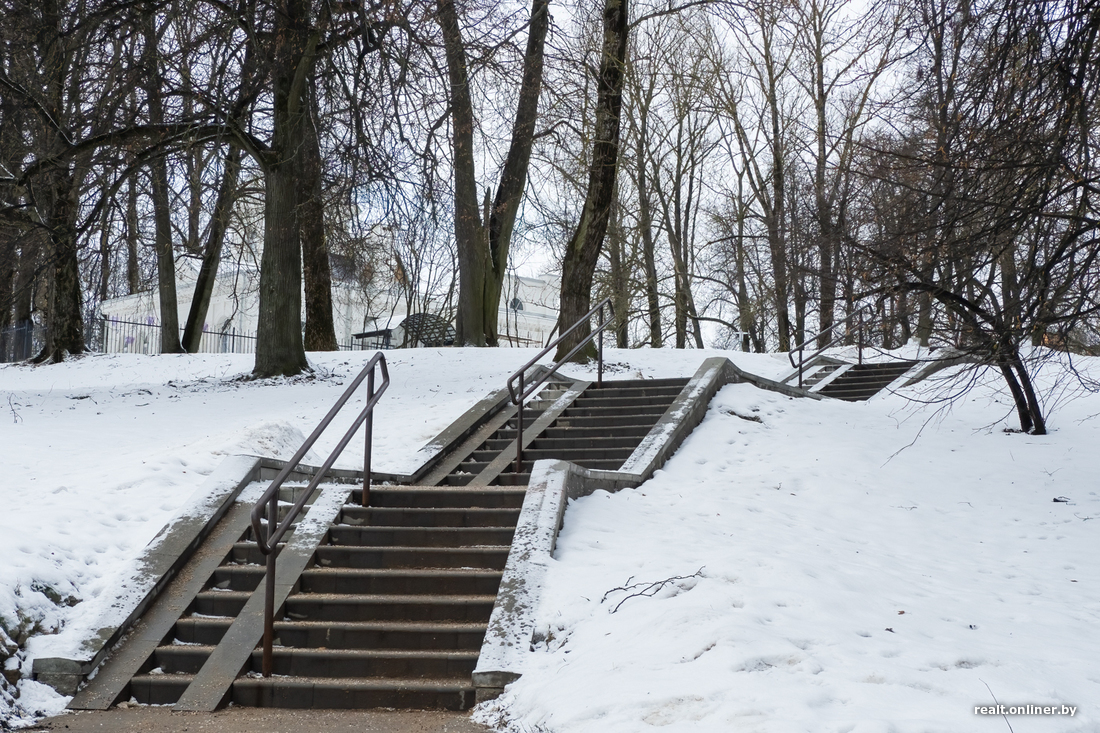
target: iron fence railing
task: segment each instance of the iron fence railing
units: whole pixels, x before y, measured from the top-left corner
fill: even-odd
[[[112,318],[104,318],[101,322],[101,333],[98,350],[105,353],[136,353],[152,355],[161,353],[161,339],[162,325],[155,323],[141,323]],[[235,329],[227,332],[204,331],[200,339],[198,353],[233,353],[250,354],[255,352],[256,336],[238,332]]]
[[[0,363],[8,363],[26,360],[34,357],[44,348],[46,332],[44,327],[30,324],[0,330]]]

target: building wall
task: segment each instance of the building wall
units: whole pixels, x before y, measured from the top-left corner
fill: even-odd
[[[544,344],[557,322],[559,281],[551,276],[533,278],[508,276],[502,296],[498,327],[502,344],[523,346]],[[333,285],[334,326],[338,343],[351,344],[356,333],[397,327],[407,316],[406,308],[395,287],[390,290],[366,291],[347,282],[335,281]],[[245,272],[238,274],[220,274],[216,282],[203,331],[254,335],[257,329],[258,311],[258,274]],[[151,325],[160,325],[159,295],[155,290],[103,301],[101,314],[108,319]],[[177,283],[178,316],[181,327],[186,321],[195,288],[196,273],[191,267],[184,267],[178,272]]]

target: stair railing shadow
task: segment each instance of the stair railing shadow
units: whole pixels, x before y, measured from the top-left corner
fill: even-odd
[[[610,296],[601,301],[535,356],[509,377],[507,385],[511,401],[517,408],[517,430],[515,468],[516,473],[522,473],[523,419],[523,402],[540,387],[565,363],[598,336],[598,356],[597,387],[602,387],[603,359],[603,332],[612,322],[604,319],[604,309],[611,300]],[[541,377],[525,386],[525,374],[538,360],[557,347],[561,341],[598,313],[598,327],[582,340],[566,355],[557,361],[542,373]]]
[[[804,357],[804,350],[807,345],[840,326],[847,324],[859,315],[857,342],[859,364],[863,364],[863,314],[872,310],[872,306],[868,304],[857,309],[841,321],[836,322],[827,328],[801,342],[788,352],[788,358],[792,366],[798,369],[798,389],[803,388],[803,373],[805,366],[845,338],[846,334],[835,335],[831,340],[808,357]],[[798,362],[794,361],[796,351],[798,355]]]
[[[365,423],[364,480],[361,505],[368,506],[371,480],[371,465],[373,409],[390,383],[386,360],[382,352],[377,352],[353,381],[290,460],[285,465],[251,510],[251,525],[258,548],[266,557],[266,574],[262,673],[264,677],[270,677],[273,667],[272,657],[276,561],[278,544],[361,425]],[[368,401],[324,463],[316,472],[305,490],[289,509],[280,523],[278,517],[278,501],[279,491],[287,477],[297,468],[306,454],[359,387],[366,380]],[[380,370],[381,382],[376,389],[375,380],[376,369]],[[267,533],[263,531],[262,521],[266,509],[267,516]]]

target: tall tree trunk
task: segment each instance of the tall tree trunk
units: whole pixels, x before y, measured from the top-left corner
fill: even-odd
[[[474,117],[465,50],[454,0],[438,0],[439,21],[443,35],[449,75],[454,177],[454,224],[459,270],[459,299],[456,328],[456,343],[460,345],[486,346],[484,315],[485,272],[489,268],[486,234],[479,209],[473,146]]]
[[[40,259],[42,250],[41,237],[37,232],[24,234],[21,243],[19,257],[15,278],[12,313],[14,327],[18,329],[13,351],[13,359],[19,361],[31,358],[33,354],[30,336],[33,326],[32,314],[33,310],[35,285],[39,275]]]
[[[160,313],[161,333],[161,353],[183,353],[179,338],[178,302],[176,293],[175,262],[171,231],[169,189],[166,160],[160,158],[152,164],[151,176],[152,180],[152,198],[155,235],[155,248],[157,267],[158,297]]]
[[[789,297],[785,227],[786,223],[785,191],[786,181],[785,152],[783,142],[783,133],[780,117],[779,80],[771,45],[772,33],[765,33],[765,56],[764,61],[768,76],[767,101],[771,135],[771,178],[772,198],[770,214],[767,218],[767,234],[770,253],[776,306],[778,345],[779,351],[790,351],[790,336],[791,328],[788,303]]]
[[[11,327],[13,314],[16,265],[17,261],[16,247],[18,238],[18,230],[8,227],[0,227],[0,333]],[[7,343],[0,344],[0,354],[7,354]]]
[[[315,89],[311,89],[308,113],[303,116],[300,158],[300,194],[299,211],[302,247],[305,302],[305,323],[304,346],[307,351],[335,351],[339,349],[334,328],[331,270],[325,232],[322,181],[323,166],[321,158],[319,136],[316,121],[317,110]]]
[[[653,215],[652,204],[647,177],[648,127],[648,104],[642,104],[638,111],[638,130],[635,153],[637,173],[636,177],[638,204],[639,227],[641,231],[645,279],[645,286],[650,342],[651,348],[662,348],[663,341],[657,273],[655,262],[655,239],[653,235]]]
[[[82,307],[82,291],[79,274],[78,249],[76,226],[78,203],[77,185],[72,170],[59,167],[50,173],[49,199],[48,304],[45,347],[35,360],[39,362],[61,362],[66,354],[82,354],[85,350]]]
[[[221,181],[198,276],[183,335],[182,344],[187,353],[197,353],[201,345],[201,340],[219,266],[226,233],[234,204],[241,161],[241,151],[236,145],[230,145],[225,158]]]
[[[111,264],[111,250],[110,237],[111,233],[110,208],[109,202],[104,202],[100,222],[99,244],[100,266],[100,279],[98,294],[100,303],[108,299],[110,294]],[[105,190],[101,195],[106,195]]]
[[[157,274],[161,331],[161,354],[183,353],[180,336],[175,274],[175,261],[172,237],[170,192],[166,159],[159,155],[152,163],[150,168],[157,268]],[[145,55],[147,82],[146,87],[150,125],[161,125],[165,122],[157,48],[157,36],[154,19],[151,15],[145,22]]]
[[[608,234],[608,251],[610,267],[610,284],[613,327],[611,327],[615,335],[617,348],[628,349],[628,323],[630,296],[629,275],[623,261],[624,253],[624,237],[621,207],[617,201],[614,207]]]
[[[497,323],[501,293],[515,221],[525,188],[533,140],[543,73],[545,39],[549,26],[549,0],[532,0],[529,32],[521,84],[510,146],[491,207],[486,203],[484,216],[479,208],[473,149],[474,112],[469,87],[468,62],[454,0],[436,0],[447,62],[450,91],[454,177],[455,232],[459,269],[459,296],[456,335],[456,343],[477,346],[497,346]]]
[[[130,178],[128,186],[126,222],[126,244],[127,264],[126,268],[127,286],[127,294],[134,294],[140,291],[140,271],[138,261],[139,227],[138,210],[138,192],[135,175]]]
[[[604,0],[603,17],[603,40],[597,90],[596,116],[587,195],[578,225],[566,249],[563,265],[560,303],[559,330],[563,333],[591,309],[591,285],[614,199],[620,132],[620,119],[628,34],[628,0]],[[561,359],[590,334],[590,324],[585,323],[561,341],[555,358]],[[590,343],[588,348],[580,350],[575,358],[582,362],[595,356],[595,349]]]
[[[745,170],[738,174],[738,183],[736,203],[736,229],[733,240],[734,248],[735,277],[737,289],[738,323],[741,333],[741,350],[745,352],[752,351],[763,352],[763,344],[757,335],[754,312],[748,293],[745,260],[745,230],[748,207],[744,197]]]
[[[82,308],[82,291],[79,277],[78,248],[76,229],[79,193],[75,164],[59,159],[45,169],[41,178],[43,207],[37,212],[48,233],[45,257],[48,275],[48,303],[45,346],[35,361],[60,362],[66,354],[79,354],[85,351]],[[42,20],[37,39],[45,90],[45,110],[58,125],[69,118],[65,113],[67,106],[78,104],[78,99],[66,99],[70,80],[66,76],[77,72],[70,68],[72,51],[66,47],[67,37],[62,32],[64,11],[55,0],[44,0],[42,6]],[[44,137],[42,148],[52,154],[58,154],[66,148],[63,129],[49,128]]]
[[[265,165],[264,245],[259,286],[259,318],[254,377],[291,376],[308,370],[302,334],[302,265],[299,218],[297,213],[301,138],[303,134],[303,117],[306,113],[306,86],[314,65],[318,35],[309,33],[309,0],[285,0],[276,16],[272,65],[273,127],[271,150]]]

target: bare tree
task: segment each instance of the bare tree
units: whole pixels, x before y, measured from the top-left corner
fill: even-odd
[[[471,95],[469,61],[454,0],[438,0],[439,21],[443,34],[449,80],[454,182],[454,221],[459,270],[459,306],[457,324],[457,339],[460,344],[497,346],[497,315],[515,221],[523,196],[534,137],[543,72],[545,41],[549,26],[549,0],[532,0],[528,38],[510,145],[492,203],[487,189],[483,208],[479,205],[474,158],[475,113]]]
[[[1087,2],[1013,2],[984,6],[928,0],[920,4],[925,65],[918,66],[920,88],[914,111],[930,130],[914,123],[913,132],[868,161],[867,173],[899,194],[882,201],[904,213],[864,250],[878,266],[876,274],[883,291],[921,294],[942,309],[940,336],[1000,370],[1014,399],[1022,431],[1044,434],[1047,421],[1023,347],[1035,340],[1065,344],[1076,325],[1100,312],[1095,289],[1100,273],[1100,244],[1093,193],[1098,176],[1092,157],[1091,121],[1097,118],[1099,16]],[[935,323],[931,305],[920,324]]]
[[[605,0],[603,7],[603,41],[598,77],[594,130],[586,199],[576,229],[566,248],[562,269],[559,326],[563,331],[591,310],[591,292],[593,277],[607,228],[614,199],[619,147],[621,114],[629,26],[627,0]],[[556,358],[562,358],[590,334],[590,325],[584,323],[559,343]],[[580,350],[575,358],[586,360],[594,355],[594,347]]]

